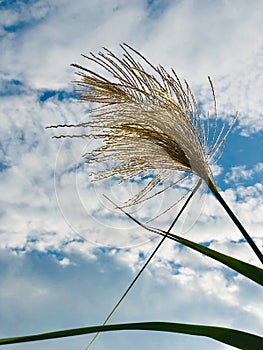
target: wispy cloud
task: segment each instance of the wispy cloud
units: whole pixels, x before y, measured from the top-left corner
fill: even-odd
[[[245,165],[238,166],[232,167],[232,169],[226,174],[225,181],[227,184],[231,183],[236,185],[243,182],[243,183],[247,180],[253,179],[252,178],[256,175],[261,175],[263,171],[263,163],[259,163],[255,164],[252,168],[249,168]]]

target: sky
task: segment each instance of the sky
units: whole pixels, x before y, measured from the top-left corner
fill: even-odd
[[[80,54],[98,53],[104,46],[121,55],[119,44],[124,42],[136,48],[155,64],[161,64],[168,69],[173,68],[181,78],[189,82],[204,113],[213,110],[211,91],[207,77],[211,76],[216,94],[219,122],[228,125],[238,110],[239,116],[226,142],[224,153],[213,171],[221,194],[240,219],[261,250],[263,246],[262,232],[263,118],[261,105],[263,98],[263,46],[262,1],[162,0],[103,0],[5,1],[0,2],[0,216],[0,338],[101,324],[160,240],[132,222],[108,202],[103,193],[119,204],[140,190],[147,180],[120,183],[115,179],[92,183],[89,167],[81,156],[95,145],[90,141],[80,139],[54,140],[53,131],[44,127],[52,124],[77,123],[88,119],[88,106],[77,101],[74,83],[75,75],[70,63],[89,64]],[[170,241],[166,241],[112,318],[110,322],[168,321],[226,326],[262,335],[263,317],[259,305],[262,305],[262,291],[258,286],[208,258]],[[173,232],[250,263],[261,266],[226,214],[207,189],[203,187],[175,227]],[[92,346],[93,350],[116,349],[191,349],[232,349],[212,340],[181,335],[131,331],[101,334]],[[143,222],[151,219],[164,208],[176,202],[183,190],[179,188],[161,195],[130,210],[133,215]],[[55,350],[84,349],[92,336],[80,337],[8,346],[9,350],[23,349]],[[180,208],[180,204],[151,224],[166,229]]]

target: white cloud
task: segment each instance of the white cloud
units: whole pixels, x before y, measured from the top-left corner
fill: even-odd
[[[263,167],[263,163],[259,163],[255,164],[252,168],[247,168],[247,166],[246,165],[236,166],[232,167],[230,171],[226,174],[225,179],[225,181],[228,185],[229,183],[238,185],[242,181],[250,179],[255,175],[262,173]]]
[[[232,182],[236,182],[241,179],[249,179],[251,178],[253,174],[253,170],[251,169],[247,170],[245,165],[241,165],[243,166],[238,166],[234,167],[231,169],[231,173],[226,174],[226,177],[225,182],[228,183],[232,181]]]

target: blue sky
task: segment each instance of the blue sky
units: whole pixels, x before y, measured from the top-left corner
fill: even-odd
[[[262,227],[263,123],[262,104],[263,69],[262,64],[263,48],[262,1],[192,1],[194,0],[171,1],[115,0],[101,1],[34,0],[30,1],[0,1],[0,194],[0,250],[0,337],[98,324],[102,322],[156,245],[158,240],[115,210],[105,200],[104,193],[117,202],[126,199],[141,188],[147,180],[119,183],[113,179],[95,184],[90,182],[89,167],[83,164],[82,154],[95,145],[87,140],[54,140],[52,131],[44,129],[49,124],[76,123],[87,119],[87,106],[77,102],[73,82],[75,78],[71,63],[87,64],[80,54],[96,53],[104,46],[118,53],[120,43],[126,42],[140,51],[155,64],[161,64],[168,69],[172,66],[180,77],[188,80],[204,111],[213,111],[208,76],[212,78],[217,98],[219,122],[227,123],[238,110],[239,118],[227,140],[224,152],[214,171],[222,195],[237,214],[262,251]],[[111,320],[115,322],[158,320],[229,326],[262,334],[263,318],[259,305],[262,301],[262,291],[241,277],[231,273],[208,259],[167,241]],[[259,264],[238,232],[209,192],[205,188],[202,197],[198,194],[176,228],[177,233],[254,264]],[[94,349],[132,349],[139,347],[145,349],[232,349],[211,340],[180,335],[128,332],[101,335],[93,345]],[[181,195],[182,189],[176,189],[134,209],[132,213],[144,221],[151,218]],[[9,346],[8,349],[84,349],[91,337],[79,337],[40,343]],[[175,207],[172,211],[160,218],[156,225],[166,229],[179,208]]]

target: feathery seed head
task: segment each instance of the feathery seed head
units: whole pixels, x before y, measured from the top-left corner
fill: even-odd
[[[104,145],[85,155],[89,162],[105,162],[118,163],[109,170],[97,173],[95,179],[101,179],[116,175],[123,179],[129,179],[137,175],[141,172],[157,170],[157,174],[140,194],[133,200],[133,204],[137,203],[158,183],[165,180],[176,170],[196,175],[215,186],[209,164],[215,162],[220,155],[226,137],[231,126],[223,136],[223,127],[217,132],[216,120],[217,116],[214,90],[210,79],[215,109],[212,124],[209,118],[200,115],[195,98],[187,82],[182,83],[174,71],[170,74],[161,66],[155,66],[138,52],[126,44],[120,46],[123,50],[123,58],[119,58],[107,49],[97,55],[83,56],[94,62],[106,71],[105,77],[79,65],[73,64],[78,70],[77,75],[81,78],[76,82],[80,89],[81,101],[95,103],[99,106],[90,111],[90,121],[74,125],[57,125],[52,127],[86,127],[88,132],[83,135],[61,135],[55,137],[89,137],[103,140]]]

